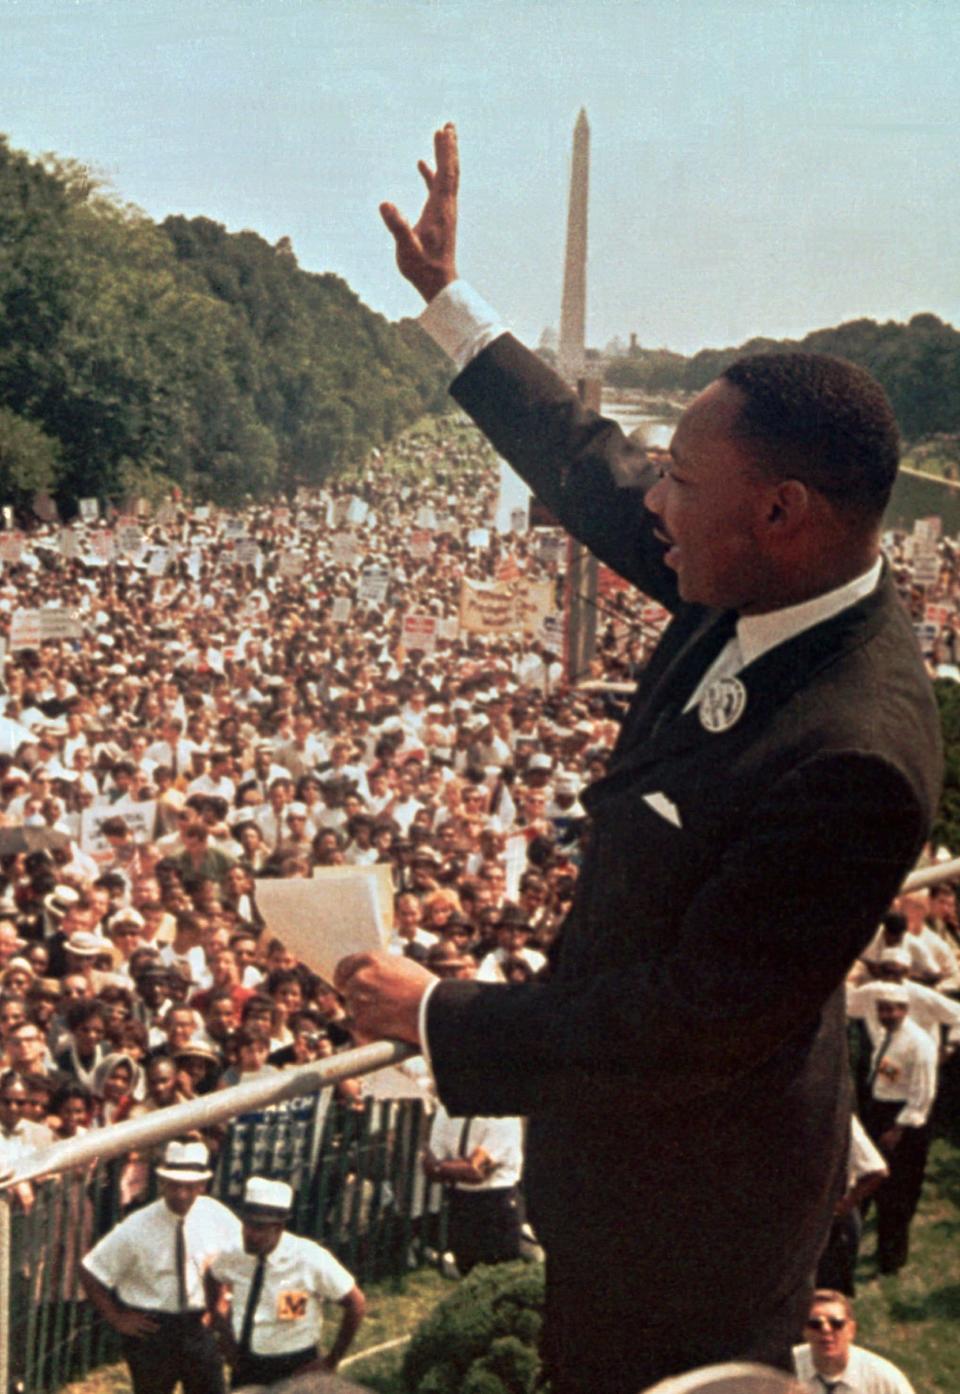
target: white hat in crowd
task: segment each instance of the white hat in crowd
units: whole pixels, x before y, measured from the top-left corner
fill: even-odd
[[[243,1199],[243,1213],[245,1218],[272,1222],[287,1220],[292,1212],[293,1204],[293,1195],[291,1187],[286,1182],[260,1177],[250,1177],[246,1182]]]
[[[157,1177],[174,1181],[195,1182],[208,1180],[212,1174],[208,1164],[208,1152],[204,1143],[196,1141],[190,1142],[171,1141],[167,1144],[162,1161],[156,1168]]]

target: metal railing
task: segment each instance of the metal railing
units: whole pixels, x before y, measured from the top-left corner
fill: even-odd
[[[228,1205],[237,1206],[246,1177],[255,1173],[288,1180],[295,1192],[291,1229],[325,1244],[363,1284],[399,1276],[445,1249],[446,1216],[442,1187],[426,1185],[418,1163],[430,1121],[422,1100],[368,1097],[360,1107],[334,1100],[328,1085],[405,1060],[414,1050],[388,1041],[352,1051],[70,1139],[37,1152],[2,1181],[7,1194],[0,1199],[0,1322],[6,1338],[0,1344],[0,1392],[19,1381],[28,1394],[48,1394],[120,1354],[118,1337],[94,1313],[79,1284],[79,1263],[95,1241],[133,1208],[155,1197],[151,1154],[170,1138],[217,1127],[215,1172],[210,1192]],[[11,1188],[28,1183],[34,1201],[27,1211]]]

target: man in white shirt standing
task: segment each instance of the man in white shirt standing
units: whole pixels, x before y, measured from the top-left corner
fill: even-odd
[[[251,1176],[244,1190],[241,1242],[224,1249],[212,1265],[211,1280],[220,1286],[214,1295],[218,1318],[231,1354],[233,1390],[249,1385],[268,1385],[296,1374],[334,1373],[353,1340],[365,1312],[365,1298],[349,1272],[330,1253],[312,1240],[286,1232],[285,1226],[292,1212],[292,1190],[285,1182]],[[338,1303],[343,1313],[335,1340],[325,1357],[319,1354],[324,1299]],[[227,1288],[233,1294],[228,1313],[226,1301]]]
[[[910,999],[905,985],[884,984],[884,995],[875,1002],[876,1021],[866,1018],[874,1048],[868,1077],[863,1120],[867,1131],[886,1159],[891,1173],[876,1194],[878,1267],[882,1274],[895,1273],[906,1264],[909,1248],[909,1227],[919,1202],[929,1143],[929,1118],[936,1094],[937,1072],[937,1050],[928,1033],[908,1018]]]
[[[223,1366],[206,1313],[205,1272],[217,1254],[240,1243],[240,1223],[224,1205],[202,1194],[212,1174],[205,1145],[199,1142],[170,1142],[157,1169],[161,1198],[125,1218],[97,1243],[81,1262],[80,1277],[85,1293],[101,1317],[121,1334],[134,1394],[171,1394],[179,1379],[185,1394],[224,1394]]]
[[[449,1188],[449,1247],[463,1276],[479,1263],[489,1264],[514,1260],[520,1255],[520,1220],[517,1189],[522,1169],[522,1121],[518,1118],[451,1117],[440,1104],[433,1120],[429,1146],[424,1155],[423,1168],[428,1180],[438,1182]]]
[[[814,1294],[810,1312],[805,1325],[806,1344],[794,1347],[794,1359],[796,1372],[802,1388],[816,1394],[914,1394],[912,1385],[891,1362],[853,1344],[857,1329],[851,1300],[842,1293],[828,1289],[818,1289]]]

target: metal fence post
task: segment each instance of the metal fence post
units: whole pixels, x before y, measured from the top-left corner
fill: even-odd
[[[0,1328],[5,1333],[0,1342],[0,1390],[5,1391],[9,1388],[9,1337],[11,1329],[11,1288],[10,1279],[11,1257],[11,1231],[10,1216],[12,1200],[11,1192],[0,1196]]]

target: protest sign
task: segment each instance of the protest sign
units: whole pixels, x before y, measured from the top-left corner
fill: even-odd
[[[172,556],[170,548],[155,547],[151,553],[147,565],[147,575],[153,577],[162,577],[165,573]]]
[[[343,532],[335,536],[331,542],[331,557],[335,564],[342,566],[351,566],[357,561],[359,553],[353,533]]]
[[[241,565],[257,565],[261,555],[259,544],[254,540],[245,539],[236,544],[234,552],[235,561]]]
[[[144,535],[142,530],[137,524],[126,522],[118,525],[115,531],[116,549],[122,555],[128,555],[137,553],[143,544]]]
[[[222,535],[225,541],[238,541],[242,539],[246,536],[246,525],[242,519],[234,517],[229,517],[224,521]]]
[[[93,555],[102,563],[109,563],[113,561],[115,556],[115,542],[114,533],[109,530],[101,530],[91,535],[90,544]]]
[[[284,550],[279,557],[278,570],[280,575],[289,578],[297,578],[303,574],[306,564],[306,559],[302,554]]]
[[[334,623],[348,623],[352,608],[352,602],[349,597],[339,596],[333,600],[331,611],[331,617]]]
[[[473,528],[468,531],[467,542],[469,547],[479,549],[484,549],[489,546],[490,540],[489,528]]]
[[[537,548],[540,559],[546,564],[559,564],[564,560],[567,538],[564,533],[555,529],[538,531]]]
[[[78,505],[81,519],[85,522],[95,522],[99,517],[100,511],[99,500],[96,498],[79,498]]]
[[[360,525],[364,523],[368,513],[368,506],[365,501],[356,496],[350,498],[345,515],[345,522],[352,525]]]
[[[415,521],[418,528],[431,531],[436,527],[436,518],[434,509],[429,505],[421,505],[418,509],[416,514]]]
[[[407,651],[418,650],[428,654],[434,652],[437,635],[437,618],[433,615],[410,613],[405,615],[402,624],[402,642]]]
[[[79,638],[82,634],[82,627],[76,612],[66,609],[18,609],[13,612],[10,630],[10,651],[22,648],[36,648],[47,642]]]
[[[156,802],[152,800],[143,802],[121,799],[112,804],[99,804],[82,811],[80,825],[80,847],[97,860],[103,860],[112,856],[112,849],[102,830],[103,823],[111,817],[122,817],[133,836],[134,843],[141,844],[153,840],[156,819]]]
[[[525,533],[528,529],[528,509],[525,507],[515,507],[510,510],[509,521],[510,526],[509,531],[516,533]]]
[[[453,642],[458,639],[460,631],[459,619],[456,616],[438,618],[437,629],[437,639],[448,642]]]
[[[58,548],[64,559],[69,560],[76,558],[79,554],[79,539],[71,528],[61,528],[58,539]]]
[[[383,604],[386,598],[390,577],[389,571],[384,568],[370,567],[361,574],[357,587],[356,599],[359,604],[377,607]]]
[[[414,559],[425,560],[431,556],[433,550],[432,533],[421,530],[410,532],[409,543],[409,549]]]
[[[23,535],[18,532],[0,534],[0,560],[9,565],[16,565],[21,561],[23,552]]]
[[[461,586],[459,624],[462,633],[495,634],[511,632],[515,626],[516,607],[513,592],[510,586],[501,583],[477,582],[464,579]]]

